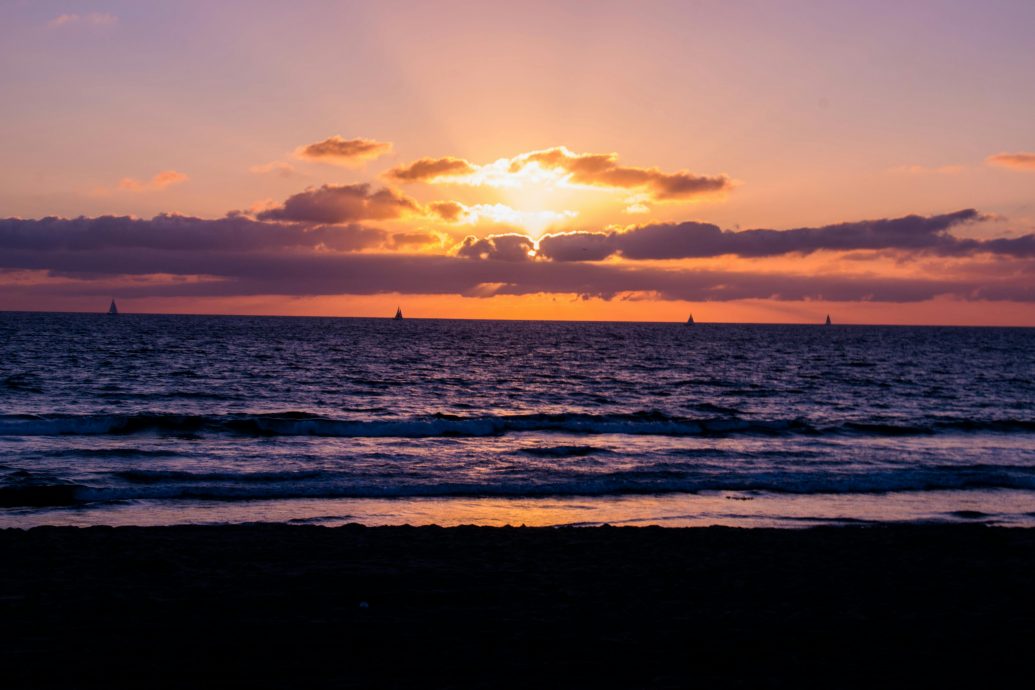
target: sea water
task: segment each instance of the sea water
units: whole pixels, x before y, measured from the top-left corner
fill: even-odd
[[[0,526],[55,524],[156,524],[270,521],[328,524],[626,524],[778,526],[874,521],[975,521],[1035,526],[1035,329],[569,322],[0,313]]]

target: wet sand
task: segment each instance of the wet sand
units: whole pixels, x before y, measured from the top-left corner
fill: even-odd
[[[0,661],[4,687],[597,687],[845,687],[996,686],[1024,672],[1035,641],[1035,530],[961,526],[886,526],[780,530],[617,528],[340,527],[253,525],[245,526],[3,530],[0,534]]]

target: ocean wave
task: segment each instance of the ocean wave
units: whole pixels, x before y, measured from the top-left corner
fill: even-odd
[[[584,457],[592,455],[605,455],[613,452],[608,449],[585,445],[561,445],[557,446],[542,446],[521,448],[517,451],[522,454],[536,457],[553,458]]]
[[[168,449],[125,447],[106,447],[104,448],[67,448],[47,449],[46,456],[53,458],[81,458],[88,459],[99,458],[103,459],[112,458],[126,458],[130,459],[145,458],[157,458],[176,457],[184,452]]]
[[[15,507],[42,507],[69,506],[88,501],[77,495],[77,491],[84,488],[73,484],[52,484],[0,486],[0,507],[6,508]]]
[[[0,480],[0,507],[38,507],[72,505],[83,500],[76,496],[76,492],[84,487],[60,479],[46,473],[34,473],[23,470],[15,470],[4,473]]]
[[[282,471],[250,472],[244,473],[226,472],[195,472],[168,470],[126,470],[113,473],[113,475],[128,482],[139,484],[150,484],[176,482],[235,482],[252,483],[295,481],[325,477],[326,473],[316,470]]]
[[[873,494],[951,490],[1035,490],[1035,468],[985,465],[957,467],[934,466],[921,469],[862,473],[816,472],[709,473],[648,468],[618,472],[508,479],[503,481],[408,477],[373,477],[321,471],[256,472],[252,473],[216,472],[154,471],[137,470],[114,473],[115,483],[71,483],[41,479],[0,484],[0,506],[57,506],[135,500],[209,500],[224,501],[361,498],[506,497],[515,498],[630,495],[717,492],[737,492],[787,494]]]
[[[301,412],[258,414],[201,415],[152,412],[129,414],[59,415],[0,415],[0,436],[121,435],[145,433],[196,434],[232,434],[248,436],[292,436],[428,438],[439,437],[486,437],[518,432],[554,432],[572,434],[609,434],[683,436],[753,434],[758,435],[818,435],[822,434],[890,436],[978,432],[1035,432],[1035,420],[1017,419],[974,420],[935,418],[909,423],[847,421],[837,424],[822,424],[799,418],[767,420],[735,417],[693,418],[669,415],[657,410],[620,414],[569,413],[462,416],[440,414],[421,417],[389,419],[338,419]]]
[[[0,379],[0,387],[7,390],[25,393],[42,393],[43,389],[38,377],[29,373],[16,373]]]
[[[737,418],[694,419],[670,416],[660,412],[594,415],[578,413],[470,416],[466,417],[440,414],[414,418],[353,420],[332,418],[300,412],[245,415],[195,415],[160,413],[143,413],[124,415],[0,415],[0,435],[30,436],[128,434],[152,432],[181,433],[227,433],[255,436],[400,437],[408,438],[497,436],[512,432],[538,431],[590,434],[689,435],[739,433],[778,433],[807,429],[808,425],[799,420],[745,420]]]

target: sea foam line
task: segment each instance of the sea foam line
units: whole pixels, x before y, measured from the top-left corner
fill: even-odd
[[[1008,419],[972,420],[938,418],[901,423],[855,421],[821,424],[802,419],[757,420],[734,417],[695,418],[674,416],[655,411],[619,414],[592,414],[582,413],[491,415],[464,417],[445,415],[395,419],[338,419],[297,412],[273,414],[198,415],[151,412],[122,415],[0,415],[0,436],[119,435],[148,433],[230,434],[248,436],[306,436],[391,438],[478,437],[498,436],[515,432],[555,432],[573,434],[612,434],[680,436],[747,434],[780,435],[802,434],[807,435],[830,434],[876,436],[920,435],[947,432],[1035,433],[1035,420]]]
[[[784,494],[864,494],[947,490],[962,491],[1007,489],[1035,491],[1035,472],[1030,468],[991,466],[980,469],[935,467],[918,470],[859,473],[772,472],[715,474],[669,472],[663,478],[651,473],[623,472],[591,474],[576,478],[547,477],[542,479],[486,481],[409,478],[390,482],[329,472],[242,473],[130,472],[116,475],[120,482],[79,484],[32,481],[0,484],[0,507],[64,505],[133,500],[210,500],[229,501],[291,499],[461,497],[619,496],[641,494],[697,493],[713,491],[754,492]]]

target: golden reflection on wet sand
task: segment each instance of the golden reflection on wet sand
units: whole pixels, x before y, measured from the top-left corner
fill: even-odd
[[[268,500],[245,502],[201,501],[171,505],[155,501],[136,501],[100,508],[64,508],[47,511],[9,510],[0,512],[0,527],[31,527],[39,525],[157,525],[223,523],[282,522],[334,526],[352,523],[371,525],[442,525],[525,526],[657,525],[680,527],[719,525],[743,527],[805,527],[813,525],[867,522],[980,521],[1013,526],[1035,526],[1035,500],[1028,491],[994,490],[981,492],[936,491],[883,494],[756,494],[748,492],[648,495],[599,498],[594,497],[530,498],[467,498]]]

